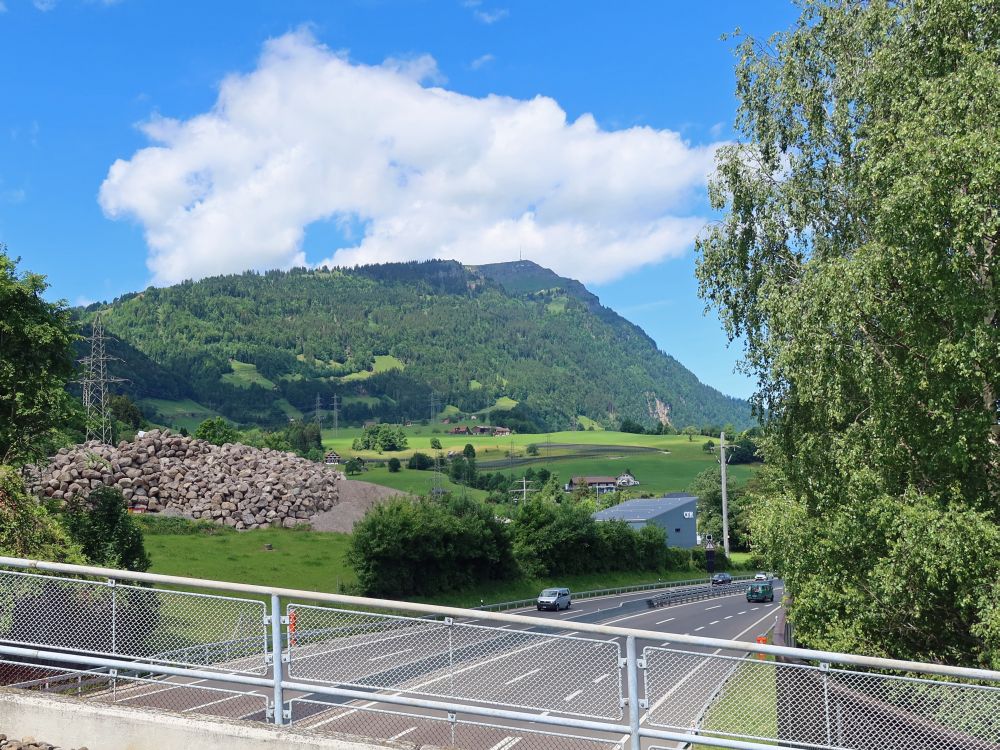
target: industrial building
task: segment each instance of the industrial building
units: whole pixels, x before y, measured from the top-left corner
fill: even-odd
[[[688,548],[697,546],[697,498],[687,493],[671,493],[661,497],[630,500],[595,513],[592,517],[597,521],[620,520],[624,521],[637,531],[648,524],[658,525],[666,531],[668,546]]]

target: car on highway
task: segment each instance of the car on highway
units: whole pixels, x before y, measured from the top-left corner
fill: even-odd
[[[546,588],[539,595],[536,602],[538,611],[545,609],[558,611],[562,609],[570,609],[572,602],[572,598],[569,588]]]
[[[760,571],[755,574],[754,579],[756,581],[770,581],[773,577],[771,573],[767,572]]]
[[[717,573],[712,577],[711,581],[712,585],[723,585],[727,584],[732,583],[732,576],[727,573]]]
[[[755,580],[748,585],[746,593],[746,598],[747,602],[774,602],[774,591],[771,582],[767,581],[757,581]]]

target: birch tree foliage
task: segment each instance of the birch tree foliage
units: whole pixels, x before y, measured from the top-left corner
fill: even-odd
[[[744,337],[746,369],[757,377],[756,408],[766,424],[767,492],[756,497],[752,540],[757,551],[785,575],[794,599],[790,612],[802,639],[814,646],[953,662],[1000,664],[1000,532],[1000,418],[1000,344],[997,242],[1000,229],[1000,1],[927,0],[852,2],[803,2],[796,26],[764,42],[744,37],[737,47],[738,126],[743,142],[721,149],[709,196],[723,217],[698,240],[701,296],[718,311],[731,338]]]

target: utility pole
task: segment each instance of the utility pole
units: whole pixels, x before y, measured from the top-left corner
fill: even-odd
[[[438,400],[436,394],[432,390],[430,397],[430,420],[431,424],[433,424],[440,410],[438,404]]]
[[[528,492],[538,491],[530,486],[532,483],[526,480],[522,475],[522,479],[517,482],[520,486],[516,486],[512,491],[512,493],[515,497],[520,492],[522,506],[526,501]]]
[[[339,428],[339,414],[340,408],[339,395],[335,393],[332,398],[332,405],[334,425],[334,436],[337,437]]]
[[[112,439],[112,420],[108,408],[108,383],[123,382],[123,379],[107,375],[107,363],[112,359],[106,355],[104,327],[100,312],[93,319],[91,338],[91,352],[89,357],[84,358],[83,362],[85,373],[82,380],[83,401],[86,417],[87,440],[95,439],[108,445]]]
[[[725,432],[720,432],[720,454],[721,476],[722,514],[724,552],[728,559],[730,552],[728,517],[727,459],[726,454]]]
[[[322,412],[322,402],[321,395],[317,393],[315,398],[314,417],[314,421],[319,425],[321,432],[322,430],[323,417]]]

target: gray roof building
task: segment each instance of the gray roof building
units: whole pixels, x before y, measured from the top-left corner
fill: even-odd
[[[697,545],[696,517],[697,507],[697,497],[686,493],[671,493],[658,498],[651,498],[630,500],[595,513],[592,517],[597,521],[620,520],[624,521],[637,530],[648,524],[654,524],[666,530],[668,545],[678,547],[693,547]]]

